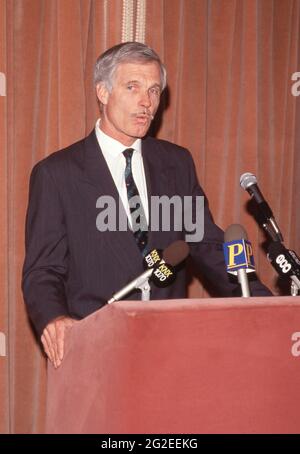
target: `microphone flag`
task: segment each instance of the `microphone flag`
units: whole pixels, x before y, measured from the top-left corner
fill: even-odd
[[[243,269],[247,272],[255,272],[255,267],[253,251],[251,243],[245,239],[240,239],[223,243],[223,249],[227,272],[231,274],[237,275],[238,270]]]

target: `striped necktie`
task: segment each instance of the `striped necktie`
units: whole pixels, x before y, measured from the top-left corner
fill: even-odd
[[[125,175],[125,181],[129,206],[131,217],[133,230],[133,234],[136,242],[143,256],[147,255],[148,228],[147,222],[144,210],[137,187],[134,180],[132,170],[132,161],[133,149],[129,148],[124,150],[123,153],[126,160]],[[139,213],[134,214],[137,209]]]

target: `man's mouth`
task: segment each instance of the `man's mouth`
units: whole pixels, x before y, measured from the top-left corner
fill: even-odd
[[[138,122],[145,123],[150,120],[150,121],[153,120],[154,116],[148,111],[144,110],[139,112],[138,112],[134,114],[133,115],[134,118],[138,120]]]

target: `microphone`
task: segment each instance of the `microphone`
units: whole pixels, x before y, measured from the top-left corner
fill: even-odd
[[[223,247],[227,272],[234,275],[237,275],[239,284],[240,282],[243,297],[251,297],[250,292],[247,273],[255,271],[253,252],[251,244],[248,240],[248,236],[244,228],[238,224],[231,224],[226,230],[224,236],[225,244],[224,242]]]
[[[178,240],[171,244],[164,250],[162,256],[162,260],[160,257],[161,251],[155,250],[151,251],[144,259],[148,267],[154,268],[151,278],[154,284],[158,287],[165,287],[171,284],[175,280],[176,276],[176,272],[174,267],[182,261],[189,253],[189,248],[186,242],[182,240]],[[154,265],[152,264],[154,261]]]
[[[240,183],[241,187],[249,193],[251,197],[253,197],[258,205],[259,211],[259,217],[263,227],[270,235],[273,241],[283,241],[283,237],[277,224],[275,220],[271,209],[267,202],[264,198],[257,184],[257,180],[255,176],[251,173],[244,173],[240,178]]]
[[[268,252],[268,258],[270,262],[275,269],[281,277],[288,277],[291,279],[298,290],[300,289],[300,259],[294,251],[286,249],[282,243],[278,242],[272,242],[269,247]]]
[[[108,304],[121,299],[134,289],[142,287],[145,281],[152,276],[154,284],[160,287],[164,287],[171,284],[176,279],[175,271],[173,268],[185,259],[189,253],[189,247],[185,241],[179,240],[172,243],[164,250],[161,259],[159,252],[155,249],[145,256],[144,262],[148,268],[147,270],[113,295],[109,301],[108,299]]]

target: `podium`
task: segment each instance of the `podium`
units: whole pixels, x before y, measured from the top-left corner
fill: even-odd
[[[56,371],[49,362],[48,374],[46,433],[86,433],[119,434],[142,433],[148,434],[187,433],[300,433],[300,297],[260,297],[256,298],[231,298],[152,301],[148,302],[135,301],[117,302],[103,308],[74,325],[67,336],[64,361]]]

